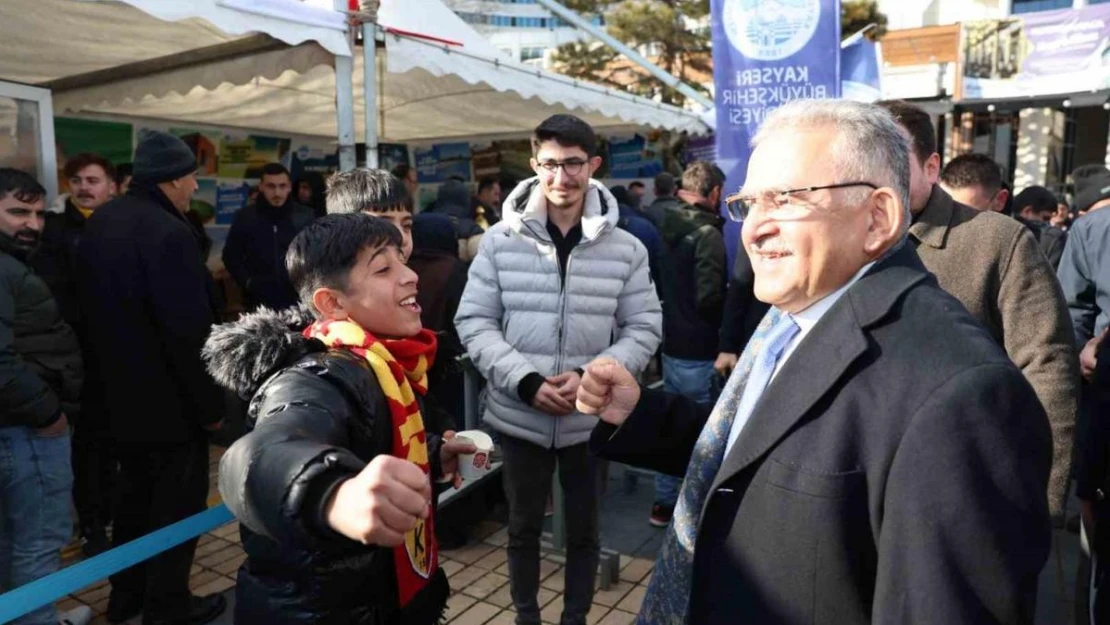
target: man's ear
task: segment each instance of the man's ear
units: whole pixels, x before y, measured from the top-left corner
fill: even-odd
[[[938,153],[934,153],[924,162],[924,173],[927,181],[931,186],[938,182],[941,170],[941,158]]]
[[[312,298],[313,305],[317,311],[323,315],[326,319],[333,320],[344,320],[348,318],[348,314],[343,304],[342,294],[338,291],[325,287],[321,287],[314,292]]]
[[[1009,198],[1009,191],[1006,189],[1001,189],[995,197],[995,212],[1002,212],[1005,208],[1007,202]]]
[[[600,169],[603,162],[601,156],[595,156],[589,159],[589,168],[590,178],[594,178],[594,174]]]
[[[872,192],[867,204],[867,209],[870,213],[871,219],[867,235],[864,242],[864,251],[869,257],[876,258],[898,240],[905,228],[905,210],[895,191],[888,187],[883,187]]]

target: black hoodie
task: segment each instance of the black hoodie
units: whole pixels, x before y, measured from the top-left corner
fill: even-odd
[[[225,267],[243,291],[250,307],[264,306],[275,309],[287,308],[298,304],[298,297],[290,281],[285,265],[286,252],[294,237],[315,218],[312,211],[290,199],[281,207],[273,207],[260,195],[256,203],[239,211],[229,232],[222,256]]]

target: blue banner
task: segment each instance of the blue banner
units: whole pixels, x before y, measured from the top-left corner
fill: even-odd
[[[768,113],[787,102],[799,99],[838,98],[840,93],[840,0],[711,0],[716,116],[717,163],[727,176],[725,195],[735,192],[743,186],[750,152],[750,140]],[[724,229],[730,271],[740,236],[740,225],[729,221]]]
[[[841,56],[842,98],[869,103],[881,99],[881,58],[879,45],[860,34],[849,38],[841,43]]]

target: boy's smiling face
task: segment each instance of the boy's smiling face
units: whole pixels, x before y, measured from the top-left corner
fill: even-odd
[[[392,244],[376,247],[366,247],[360,251],[356,262],[347,277],[347,286],[343,291],[328,289],[334,295],[336,307],[329,316],[338,319],[350,319],[372,334],[381,338],[406,338],[416,335],[422,328],[420,306],[416,303],[417,285],[417,276],[404,262],[399,249]]]

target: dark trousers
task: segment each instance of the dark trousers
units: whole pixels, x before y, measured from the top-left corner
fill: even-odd
[[[566,554],[564,609],[560,625],[583,625],[592,603],[600,550],[598,534],[598,482],[597,459],[589,453],[587,443],[561,449],[548,449],[502,434],[501,441],[504,463],[504,483],[509,506],[509,528],[508,560],[511,594],[517,613],[517,625],[540,624],[540,611],[537,598],[540,582],[540,539],[543,527],[546,502],[551,491],[553,477],[557,464],[564,497],[567,541]]]
[[[195,441],[179,444],[146,444],[136,443],[118,444],[117,449],[120,466],[120,499],[114,526],[113,546],[118,546],[202,511],[206,508],[209,479],[208,445],[205,439],[198,437]],[[113,601],[122,601],[126,605],[142,605],[146,616],[180,616],[190,598],[189,575],[198,540],[194,539],[110,577]]]
[[[117,502],[117,488],[118,472],[114,441],[105,415],[84,409],[74,425],[72,462],[74,475],[74,501],[82,536],[88,536],[92,530],[102,530],[112,523]]]

